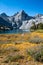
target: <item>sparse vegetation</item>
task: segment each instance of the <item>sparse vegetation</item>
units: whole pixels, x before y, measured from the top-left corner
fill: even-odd
[[[43,39],[39,38],[41,37],[36,36],[34,37],[29,39],[29,42],[32,43],[37,43],[35,44],[43,43]]]
[[[12,62],[16,62],[21,59],[24,59],[24,56],[16,54],[16,55],[13,56],[9,55],[5,58],[4,63]]]
[[[39,45],[35,47],[33,47],[27,50],[27,53],[30,55],[37,61],[43,62],[43,45]]]
[[[5,34],[0,35],[0,65],[37,65],[35,64],[39,65],[43,65],[42,61],[43,63],[43,33],[38,33],[40,32],[36,31],[31,33],[17,34],[10,34],[6,35],[8,34],[3,35]],[[41,30],[41,32],[42,32],[42,31]]]

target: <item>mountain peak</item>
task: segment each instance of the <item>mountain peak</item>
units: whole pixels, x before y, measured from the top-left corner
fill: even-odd
[[[22,14],[26,14],[27,13],[23,10],[22,10],[18,13]]]
[[[14,16],[13,14],[13,20],[18,21],[22,21],[29,20],[34,17],[30,16],[28,16],[28,14],[23,10],[19,11],[21,12],[17,12]]]
[[[0,15],[3,17],[9,17],[5,14],[7,13],[1,13]]]
[[[21,10],[21,11],[14,14],[13,16],[15,16],[19,14],[25,13],[24,10]]]
[[[24,12],[24,10],[21,10],[21,12]]]
[[[39,17],[43,16],[43,14],[36,14],[35,18],[36,16],[36,18]]]

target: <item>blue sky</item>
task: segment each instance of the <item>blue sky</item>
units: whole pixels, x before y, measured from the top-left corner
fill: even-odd
[[[0,0],[0,13],[4,12],[8,15],[12,15],[17,12],[21,10],[23,10],[30,15],[32,15],[32,16],[38,13],[39,13],[43,14],[43,0]]]

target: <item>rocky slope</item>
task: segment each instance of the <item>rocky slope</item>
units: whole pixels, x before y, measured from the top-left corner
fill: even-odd
[[[43,23],[43,15],[39,14],[33,17],[36,17],[33,19],[28,20],[24,21],[23,22],[22,27],[21,25],[20,29],[30,29],[30,28],[33,24],[34,21],[36,25],[40,23]]]
[[[16,29],[26,29],[27,30],[27,29],[30,29],[30,27],[31,27],[33,22],[35,22],[36,26],[38,23],[43,23],[43,15],[42,14],[37,14],[36,16],[33,17],[28,15],[27,13],[26,14],[24,10],[21,10],[20,12],[15,13],[13,16],[8,16],[5,13],[0,14],[1,19],[3,19],[4,21],[7,21],[4,23],[2,20],[3,24],[2,25],[6,24],[5,26],[9,26],[9,24],[11,24],[10,27],[16,28]],[[6,22],[8,23],[7,25]],[[1,22],[1,20],[0,21]],[[1,25],[1,23],[0,24]]]

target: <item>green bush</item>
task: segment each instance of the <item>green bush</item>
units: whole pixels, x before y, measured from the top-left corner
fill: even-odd
[[[33,24],[32,22],[33,26],[31,26],[30,30],[32,30],[43,29],[43,23],[40,23],[36,25],[34,21]]]
[[[41,52],[37,52],[34,56],[35,60],[42,62],[43,62],[43,51],[39,51]]]
[[[37,61],[43,62],[43,45],[38,45],[40,46],[33,47],[29,49],[26,50],[28,55],[30,55]]]
[[[24,56],[20,55],[16,54],[18,55],[12,56],[8,55],[4,61],[4,63],[8,63],[10,60],[10,62],[14,62],[20,60],[20,59],[24,59]]]
[[[36,26],[38,26],[38,29],[43,29],[43,23],[40,23]]]

